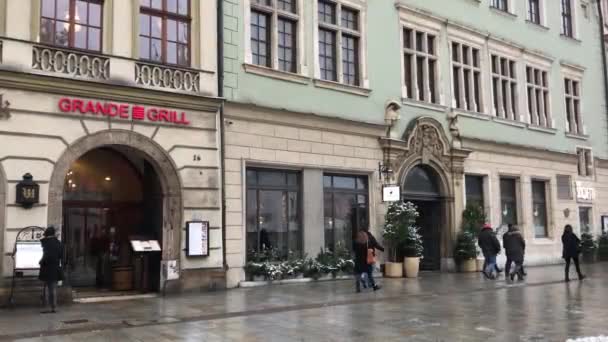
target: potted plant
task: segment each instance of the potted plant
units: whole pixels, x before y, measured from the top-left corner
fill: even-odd
[[[412,203],[397,202],[393,202],[389,207],[386,214],[383,236],[388,248],[388,260],[385,265],[385,276],[397,278],[403,276],[403,264],[399,258],[402,253],[405,242],[409,235],[409,227],[413,225],[418,214],[415,207]]]
[[[414,227],[413,222],[407,226],[402,248],[404,257],[404,266],[405,276],[409,278],[415,278],[418,276],[420,260],[423,252],[423,242],[422,237],[419,233],[419,228],[415,226]],[[415,208],[413,209],[415,213],[414,219],[418,214]]]
[[[462,217],[462,232],[458,235],[455,247],[454,256],[457,266],[461,272],[473,272],[478,269],[477,260],[478,252],[476,243],[477,237],[483,225],[486,221],[486,216],[482,207],[475,205],[468,205],[463,212]]]
[[[599,260],[602,261],[608,261],[608,232],[604,232],[599,236],[598,240],[598,244],[597,255]]]
[[[595,253],[597,246],[595,239],[591,233],[586,232],[581,234],[581,250],[584,262],[590,263],[594,262],[595,257]]]

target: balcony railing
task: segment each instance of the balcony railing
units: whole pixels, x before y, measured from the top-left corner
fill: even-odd
[[[70,50],[65,50],[54,48],[39,46],[33,46],[33,52],[32,67],[37,70],[48,72],[60,73],[72,76],[98,80],[110,80],[110,59],[106,57],[98,56]]]
[[[177,68],[168,66],[151,64],[147,63],[137,62],[135,64],[135,82],[139,85],[164,88],[189,92],[200,92],[200,75],[198,71]]]

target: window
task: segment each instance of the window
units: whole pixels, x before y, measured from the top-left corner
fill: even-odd
[[[297,0],[278,0],[275,2],[268,0],[253,0],[251,7],[250,38],[251,43],[252,63],[258,65],[276,69],[287,72],[296,73],[298,69],[297,64],[297,35],[299,19],[297,11]],[[276,41],[272,42],[275,39],[273,33],[276,33]]]
[[[571,176],[567,175],[558,175],[556,176],[557,184],[557,191],[558,199],[563,200],[572,200],[573,198],[572,187],[572,183]]]
[[[466,206],[475,206],[484,210],[485,205],[484,202],[484,185],[483,187],[484,180],[484,176],[479,176],[465,175],[466,197]]]
[[[323,0],[318,0],[318,7],[319,31],[319,61],[320,75],[321,79],[330,81],[339,82],[349,85],[355,86],[359,86],[361,82],[360,78],[360,40],[361,36],[360,27],[360,15],[358,10],[345,6],[341,4]]]
[[[552,117],[550,113],[550,102],[548,80],[548,76],[547,72],[527,65],[526,70],[528,109],[528,114],[530,119],[530,123],[537,126],[548,127],[552,127]]]
[[[494,115],[500,118],[512,120],[518,120],[517,81],[516,62],[507,58],[492,54],[491,59],[492,64],[491,68],[492,72],[492,89],[493,95]]]
[[[509,0],[491,0],[490,5],[493,8],[503,11],[508,12],[510,11],[509,4]]]
[[[281,258],[286,258],[291,251],[297,255],[301,254],[302,248],[302,243],[300,209],[300,174],[296,172],[258,169],[247,169],[246,181],[247,185],[246,226],[247,233],[246,242],[248,253],[268,249],[274,249]]]
[[[578,172],[579,176],[588,177],[593,176],[593,159],[591,150],[582,148],[577,149],[578,163]]]
[[[482,94],[480,54],[480,49],[456,42],[452,42],[453,87],[454,95],[454,107],[468,111],[479,112],[483,112]]]
[[[152,62],[177,65],[188,67],[190,66],[190,0],[140,0],[140,30],[139,40],[140,58]]]
[[[541,6],[540,1],[542,0],[528,0],[528,20],[533,23],[538,25],[542,25],[541,18]]]
[[[579,216],[580,232],[583,233],[591,233],[592,231],[591,218],[591,208],[587,207],[579,207]]]
[[[324,189],[325,247],[330,250],[335,251],[339,245],[350,250],[356,233],[361,229],[368,228],[369,222],[369,213],[367,177],[361,176],[352,176],[324,175]]]
[[[538,238],[547,237],[548,233],[547,228],[547,217],[546,186],[546,182],[542,181],[537,181],[533,180],[532,183],[533,211],[533,218],[535,233],[535,237]]]
[[[501,210],[502,216],[502,225],[513,224],[518,224],[517,207],[517,198],[516,183],[516,179],[510,178],[501,178],[500,181]]]
[[[102,48],[102,0],[41,0],[41,9],[40,38],[42,43],[50,44],[70,48],[74,48],[100,52]]]
[[[565,97],[567,129],[568,133],[580,135],[584,135],[584,130],[583,128],[580,110],[580,82],[576,80],[565,78]]]
[[[573,22],[573,13],[572,0],[561,0],[561,7],[562,29],[562,34],[568,37],[574,37]]]
[[[406,98],[421,101],[433,103],[439,103],[437,75],[437,70],[438,64],[436,52],[436,35],[406,27],[403,31],[404,59],[404,85],[406,90],[405,94]]]

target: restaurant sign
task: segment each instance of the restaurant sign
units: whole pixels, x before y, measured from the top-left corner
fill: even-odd
[[[135,121],[162,122],[170,123],[178,125],[191,125],[187,118],[186,113],[168,109],[129,104],[69,98],[61,98],[58,103],[59,110],[64,113],[80,113],[84,115],[88,115],[110,117],[115,117],[123,119],[131,119]]]

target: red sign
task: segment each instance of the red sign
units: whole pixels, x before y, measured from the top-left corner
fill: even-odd
[[[125,104],[121,104],[110,102],[105,102],[66,98],[61,98],[58,103],[59,111],[66,113],[74,113],[78,112],[82,114],[89,114],[97,116],[117,117],[119,118],[155,122],[165,122],[180,125],[191,125],[184,112],[179,113],[176,111],[153,107],[148,107],[137,105]]]

